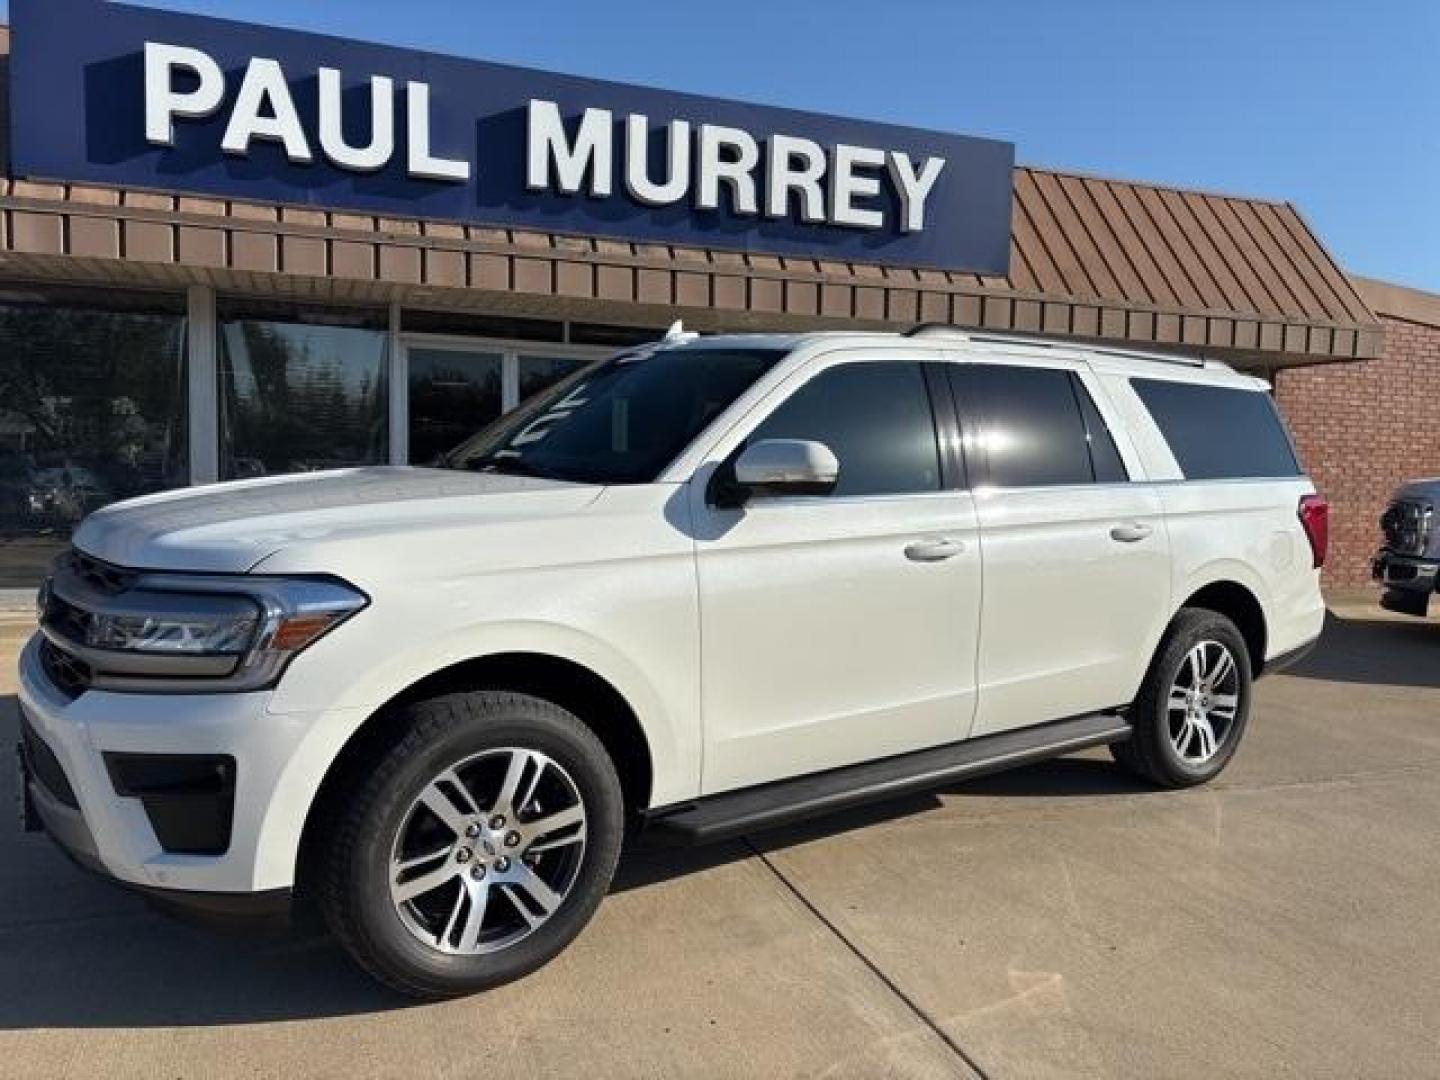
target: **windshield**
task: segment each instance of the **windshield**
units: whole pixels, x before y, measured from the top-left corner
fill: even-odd
[[[630,484],[651,482],[709,423],[785,354],[780,348],[644,347],[601,360],[579,371],[477,433],[437,462],[441,467],[518,474],[589,483]]]

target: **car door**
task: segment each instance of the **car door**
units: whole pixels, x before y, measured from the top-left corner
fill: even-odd
[[[974,480],[984,562],[984,578],[978,661],[979,702],[973,734],[982,735],[1127,704],[1136,692],[1169,607],[1170,573],[1168,540],[1159,497],[1153,486],[1142,481],[1132,448],[1128,465],[1096,400],[1104,397],[1083,365],[968,362],[949,367],[964,432],[967,465]]]
[[[959,477],[953,412],[943,374],[924,365],[919,350],[898,356],[865,350],[821,357],[785,382],[713,454],[692,485],[702,637],[702,707],[705,736],[703,790],[711,793],[962,739],[973,719],[980,574],[975,503]],[[718,509],[707,496],[705,480],[717,463],[757,439],[809,439],[825,443],[840,461],[839,481],[828,496],[755,497],[740,509]],[[937,437],[937,407],[951,438]]]

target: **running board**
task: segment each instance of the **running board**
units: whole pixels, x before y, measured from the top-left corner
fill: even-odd
[[[1097,713],[982,737],[711,796],[652,811],[645,822],[644,839],[659,846],[688,846],[713,842],[876,801],[931,789],[956,780],[973,778],[1082,749],[1129,739],[1131,727],[1121,715]]]

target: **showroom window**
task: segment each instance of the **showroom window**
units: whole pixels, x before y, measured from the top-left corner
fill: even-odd
[[[0,588],[33,587],[83,515],[112,501],[185,484],[187,478],[184,296],[87,293],[48,291],[0,293]]]
[[[525,401],[578,370],[587,362],[584,358],[573,356],[560,356],[523,354],[518,357],[518,396],[520,401]]]
[[[409,392],[409,459],[412,464],[425,465],[434,463],[481,427],[499,417],[504,410],[503,391],[504,357],[500,352],[488,349],[412,346],[407,349]]]
[[[398,362],[391,370],[399,392],[393,416],[400,427],[391,436],[390,461],[420,466],[441,465],[458,445],[509,411],[595,360],[614,353],[615,349],[567,341],[574,324],[515,317],[498,317],[475,312],[404,310],[398,313]],[[619,331],[624,328],[594,327],[590,329]],[[647,341],[659,336],[650,330]]]
[[[296,307],[221,307],[219,311],[219,456],[221,480],[384,463],[388,454],[388,352],[387,313],[330,308],[313,310]]]

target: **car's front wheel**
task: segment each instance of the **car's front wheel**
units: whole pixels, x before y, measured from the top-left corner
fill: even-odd
[[[1130,740],[1112,745],[1112,754],[1121,765],[1164,787],[1177,788],[1203,783],[1220,774],[1234,754],[1245,731],[1250,709],[1252,674],[1247,644],[1235,624],[1223,615],[1207,609],[1185,608],[1176,615],[1161,643],[1134,702],[1126,713],[1133,729]]]
[[[621,790],[614,766],[598,739],[578,718],[548,701],[508,692],[451,694],[411,705],[389,719],[399,734],[364,769],[350,790],[334,801],[317,856],[321,861],[319,903],[330,928],[363,968],[394,989],[418,997],[454,996],[491,987],[530,973],[561,951],[585,927],[607,890],[618,858],[624,818]]]

